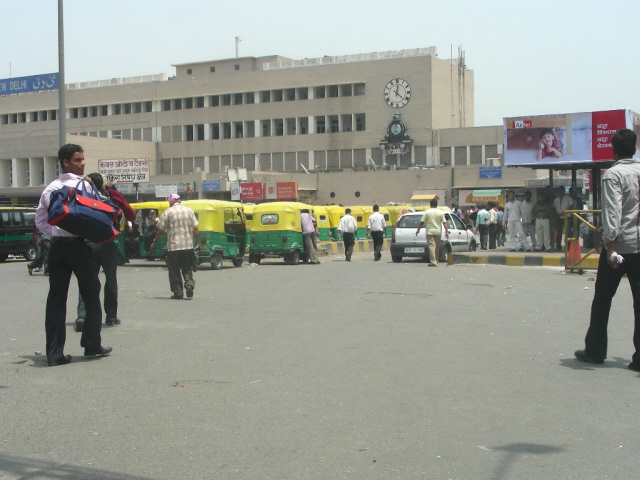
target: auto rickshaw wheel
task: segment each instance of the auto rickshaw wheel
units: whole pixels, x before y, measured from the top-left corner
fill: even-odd
[[[243,263],[244,258],[235,258],[231,260],[233,261],[232,262],[235,267],[241,267]]]
[[[23,255],[25,259],[26,260],[31,262],[34,261],[37,256],[38,251],[36,246],[32,244],[30,244],[24,253]]]
[[[223,262],[223,257],[221,252],[216,252],[212,255],[211,260],[211,266],[214,270],[218,270],[222,268]]]

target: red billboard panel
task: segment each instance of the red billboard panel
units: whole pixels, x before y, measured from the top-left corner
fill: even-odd
[[[294,181],[292,182],[276,182],[276,198],[279,200],[296,200],[298,191],[298,183]]]
[[[260,200],[264,199],[264,192],[263,183],[259,182],[252,183],[241,183],[241,198],[243,201],[252,200]]]

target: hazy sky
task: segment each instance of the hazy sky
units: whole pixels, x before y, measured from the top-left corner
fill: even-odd
[[[459,46],[466,52],[466,64],[475,74],[475,125],[500,125],[503,117],[627,108],[640,112],[640,48],[635,27],[640,17],[640,0],[537,0],[528,2],[495,0],[441,1],[417,0],[300,0],[294,1],[270,0],[64,0],[66,83],[160,73],[174,74],[173,64],[235,57],[235,36],[241,37],[240,56],[280,55],[296,59],[435,46],[441,58],[449,58],[452,47],[455,57]],[[57,0],[0,0],[2,23],[0,31],[0,78],[25,76],[58,71],[57,30]]]

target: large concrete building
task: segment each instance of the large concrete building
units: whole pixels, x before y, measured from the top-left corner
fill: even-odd
[[[277,56],[236,58],[175,65],[175,76],[156,75],[66,85],[66,141],[83,144],[89,171],[98,171],[98,159],[150,158],[151,183],[193,183],[198,197],[228,197],[227,168],[246,167],[251,181],[298,180],[302,199],[347,204],[409,200],[414,190],[446,190],[447,200],[456,198],[460,189],[522,185],[536,173],[523,169],[504,171],[501,178],[479,179],[479,166],[502,166],[502,126],[474,128],[474,76],[461,59],[440,59],[434,47],[429,48],[299,60]],[[58,91],[0,96],[0,196],[25,201],[36,199],[45,185],[57,176],[58,121]],[[222,179],[219,192],[206,190],[204,180]]]

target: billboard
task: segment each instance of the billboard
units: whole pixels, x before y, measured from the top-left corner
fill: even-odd
[[[0,79],[0,95],[6,95],[33,92],[47,90],[59,89],[59,73],[50,73],[31,76],[5,79]]]
[[[150,163],[148,158],[131,158],[129,159],[106,159],[98,161],[99,173],[109,181],[116,184],[129,183],[148,183],[150,176]]]
[[[639,115],[629,110],[604,111],[505,118],[503,122],[504,134],[504,165],[509,166],[547,166],[551,167],[555,164],[585,163],[603,161],[613,161],[613,150],[610,142],[612,136],[618,129],[629,128],[640,134]]]

